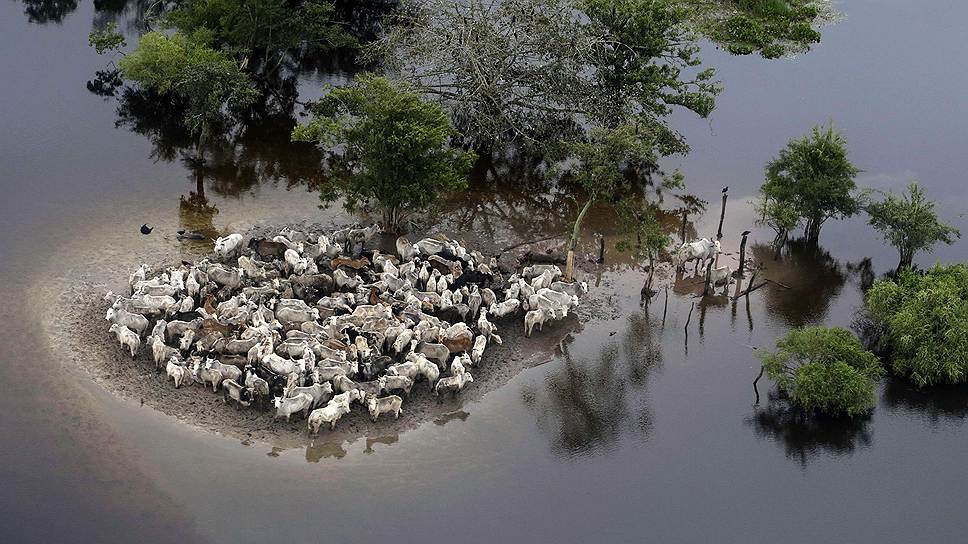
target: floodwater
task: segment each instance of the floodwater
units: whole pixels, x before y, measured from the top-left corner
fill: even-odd
[[[110,17],[87,2],[4,2],[0,6],[0,176],[3,194],[0,233],[3,310],[0,325],[0,533],[4,541],[159,542],[362,539],[508,541],[809,542],[961,542],[968,526],[963,510],[968,488],[964,461],[968,391],[960,388],[919,392],[893,380],[884,382],[872,417],[851,422],[800,422],[769,398],[765,386],[758,406],[750,384],[757,366],[750,347],[768,345],[790,327],[808,324],[849,325],[862,298],[861,286],[893,267],[895,254],[858,219],[827,226],[817,254],[793,246],[776,262],[761,245],[752,251],[771,277],[793,288],[771,285],[734,304],[721,296],[690,312],[689,285],[676,285],[664,324],[661,297],[646,308],[638,301],[641,277],[612,252],[592,294],[610,301],[605,316],[589,320],[553,361],[522,373],[479,401],[462,403],[453,414],[397,436],[374,435],[351,442],[282,449],[201,432],[135,402],[121,401],[64,364],[50,320],[50,305],[88,289],[114,286],[137,261],[196,255],[200,248],[180,245],[171,235],[179,227],[227,230],[267,222],[326,220],[305,184],[312,181],[313,151],[272,143],[277,130],[256,131],[202,169],[183,159],[174,143],[133,108],[119,116],[117,101],[90,94],[85,85],[106,62],[86,46],[91,25]],[[863,1],[844,2],[845,19],[825,30],[824,43],[808,56],[773,62],[707,52],[727,88],[711,121],[675,117],[694,152],[668,165],[682,168],[691,189],[715,203],[696,229],[714,233],[719,188],[730,186],[725,242],[731,251],[751,220],[746,202],[761,181],[763,164],[789,139],[828,119],[845,131],[864,186],[886,189],[919,177],[955,224],[967,231],[964,143],[968,137],[963,91],[968,85],[968,45],[960,31],[968,6],[958,2]],[[564,223],[560,202],[502,188],[498,193],[474,192],[451,206],[440,228],[512,242],[557,232]],[[961,241],[919,261],[964,260],[968,242]],[[158,229],[150,237],[137,234],[144,221]],[[130,21],[137,8],[122,6],[121,19]]]

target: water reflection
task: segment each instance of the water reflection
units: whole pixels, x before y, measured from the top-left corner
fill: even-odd
[[[870,416],[850,418],[835,418],[819,416],[807,416],[800,410],[790,406],[788,400],[781,398],[776,391],[770,391],[766,406],[757,408],[752,416],[744,421],[753,428],[757,436],[782,444],[787,458],[795,460],[805,468],[810,459],[822,454],[849,455],[858,449],[869,448],[872,444],[872,434],[869,427]]]
[[[344,442],[326,442],[318,444],[314,442],[306,446],[305,455],[305,461],[312,463],[318,463],[324,458],[330,458],[341,459],[346,456],[348,452],[343,446]]]
[[[801,240],[793,240],[786,244],[779,255],[775,255],[772,246],[765,244],[752,244],[751,249],[753,260],[761,269],[761,276],[773,280],[762,289],[769,313],[780,318],[786,324],[792,327],[798,327],[822,321],[826,317],[831,303],[840,293],[848,277],[847,271],[823,248],[811,245]]]
[[[659,327],[654,325],[647,310],[628,317],[626,328],[620,340],[601,347],[597,355],[579,359],[572,355],[570,349],[566,349],[555,370],[548,375],[542,384],[526,387],[522,392],[523,403],[535,414],[538,426],[550,441],[551,451],[566,457],[611,451],[626,435],[642,439],[648,437],[653,427],[653,417],[651,411],[643,397],[654,369],[661,364],[662,352],[658,337]]]
[[[50,23],[61,24],[65,17],[77,9],[79,3],[75,0],[23,0],[24,12],[29,22],[42,25]]]
[[[964,420],[968,413],[968,384],[953,386],[940,386],[928,387],[919,389],[906,380],[892,378],[887,381],[881,398],[891,411],[904,411],[917,413],[934,426],[945,420],[958,421]]]
[[[399,442],[399,434],[394,434],[394,435],[375,437],[366,437],[365,442],[365,447],[363,451],[366,454],[370,454],[374,452],[373,446],[377,444],[391,445]]]

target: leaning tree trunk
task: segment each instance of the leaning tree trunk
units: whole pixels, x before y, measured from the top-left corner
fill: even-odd
[[[573,226],[573,231],[569,242],[566,261],[566,269],[564,273],[564,279],[567,283],[573,281],[574,275],[574,263],[575,251],[580,231],[581,224],[585,216],[593,203],[593,199],[589,199],[584,205],[580,211]]]

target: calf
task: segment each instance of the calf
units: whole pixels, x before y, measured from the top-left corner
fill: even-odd
[[[403,390],[409,399],[409,397],[414,383],[414,380],[407,376],[389,375],[381,376],[378,380],[380,387],[381,393],[389,392],[395,390]]]
[[[178,362],[178,358],[173,356],[168,361],[166,368],[168,377],[172,379],[175,387],[177,390],[183,383],[191,385],[192,374],[190,370],[184,365]]]
[[[140,337],[144,336],[149,326],[149,322],[147,318],[140,314],[130,312],[122,308],[110,307],[106,313],[106,320],[112,323],[121,325],[135,332]]]
[[[379,416],[383,413],[393,413],[397,419],[402,411],[402,401],[401,397],[394,395],[382,398],[370,397],[367,402],[367,405],[372,421],[376,422]]]
[[[127,347],[130,352],[132,359],[134,359],[141,346],[141,339],[137,334],[123,325],[117,324],[112,324],[109,329],[109,332],[115,332],[118,341],[123,347]]]
[[[456,393],[462,390],[465,385],[474,381],[472,376],[468,371],[460,375],[450,376],[442,378],[438,381],[434,389],[435,395],[439,396],[443,393],[450,392],[452,396],[456,396]]]
[[[241,385],[233,379],[224,379],[221,385],[223,390],[223,403],[227,403],[229,398],[236,400],[236,410],[243,406],[250,406],[252,399],[252,392],[247,388]]]
[[[313,403],[313,398],[306,394],[299,394],[289,398],[275,397],[274,404],[276,411],[274,418],[278,418],[285,417],[288,423],[292,414],[299,412],[303,412],[305,418],[308,415]]]
[[[178,349],[166,345],[160,336],[151,336],[151,346],[153,358],[155,364],[156,370],[160,370],[162,365],[163,364],[170,359],[177,357],[180,353]]]
[[[336,422],[345,414],[349,413],[350,409],[348,405],[334,400],[331,400],[325,407],[313,410],[307,419],[308,432],[311,434],[318,434],[319,429],[324,422],[329,422],[331,431],[335,429]]]

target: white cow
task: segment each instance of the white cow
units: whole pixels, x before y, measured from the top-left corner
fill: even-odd
[[[702,239],[682,244],[675,252],[673,256],[673,261],[676,267],[678,268],[693,260],[697,261],[697,268],[707,260],[715,258],[716,255],[721,252],[721,243],[717,240],[711,240],[707,238]]]
[[[132,358],[135,357],[141,346],[141,341],[140,336],[123,325],[115,323],[110,326],[109,331],[115,333],[118,341],[123,347],[127,347],[129,350]]]
[[[214,245],[214,251],[217,256],[223,260],[238,254],[242,247],[243,238],[241,234],[234,233],[226,236],[217,238]]]

